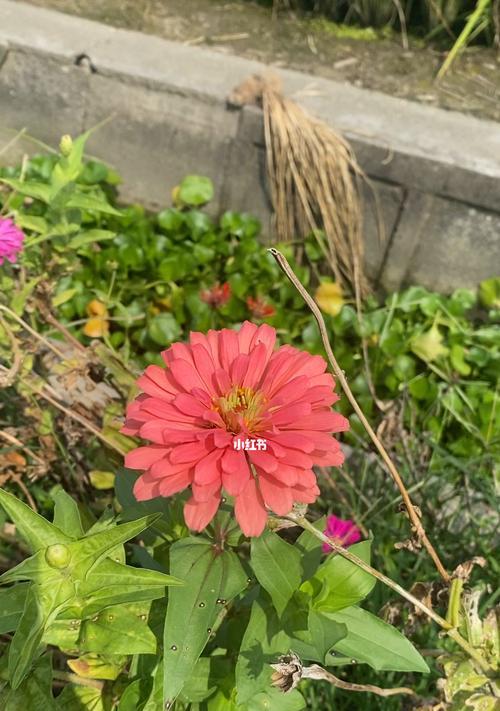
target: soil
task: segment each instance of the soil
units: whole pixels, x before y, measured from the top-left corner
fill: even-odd
[[[462,53],[446,76],[438,83],[434,78],[446,54],[424,45],[422,41],[409,37],[407,49],[403,47],[403,39],[399,34],[341,27],[322,19],[300,18],[287,11],[274,16],[271,9],[251,2],[227,2],[218,0],[46,0],[27,0],[33,4],[51,8],[124,28],[136,30],[192,45],[209,46],[217,51],[236,54],[277,66],[286,67],[380,91],[400,97],[500,121],[500,63],[496,50],[480,47],[470,47]]]

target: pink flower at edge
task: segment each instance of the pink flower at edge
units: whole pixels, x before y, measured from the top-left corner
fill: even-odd
[[[167,368],[151,364],[137,382],[143,392],[128,407],[123,433],[147,439],[150,443],[126,454],[125,466],[142,471],[133,492],[139,501],[161,496],[168,497],[191,486],[191,497],[185,505],[184,514],[188,527],[196,531],[204,530],[216,514],[224,491],[235,500],[235,516],[245,536],[259,536],[264,529],[269,509],[280,515],[289,514],[295,502],[311,504],[319,494],[313,465],[340,466],[344,459],[339,443],[331,434],[348,430],[348,420],[330,408],[340,398],[334,392],[335,383],[322,357],[314,356],[287,345],[275,349],[276,331],[266,323],[258,327],[247,320],[238,332],[228,329],[190,334],[189,344],[176,343],[161,354]],[[264,439],[266,451],[235,448],[248,439]]]
[[[15,262],[19,253],[23,249],[24,234],[14,223],[12,219],[4,218],[0,217],[0,265],[3,265],[4,258],[13,263]]]
[[[334,515],[327,516],[327,525],[324,533],[334,541],[334,542],[346,547],[358,542],[361,540],[361,532],[354,522],[350,519],[344,520]],[[325,543],[323,545],[323,552],[328,553],[333,549]]]

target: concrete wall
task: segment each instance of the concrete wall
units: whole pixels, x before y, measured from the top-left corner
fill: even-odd
[[[212,210],[232,209],[252,212],[262,219],[265,236],[270,232],[270,206],[266,186],[262,115],[256,107],[232,112],[225,107],[227,94],[248,75],[267,69],[257,62],[118,29],[8,0],[0,0],[0,162],[13,162],[24,152],[40,150],[37,144],[25,138],[4,150],[16,131],[25,128],[30,136],[56,147],[62,133],[77,134],[113,115],[112,120],[95,132],[88,147],[92,154],[114,165],[124,177],[123,199],[141,200],[152,206],[169,204],[170,189],[187,173],[207,174],[215,183],[217,197]],[[369,275],[390,290],[414,282],[446,292],[460,286],[475,286],[478,281],[500,273],[500,127],[496,123],[436,109],[292,71],[278,69],[286,92],[312,113],[343,132],[353,144],[360,163],[373,180],[379,195],[387,238],[384,244],[377,243],[373,211],[366,209],[366,262]]]

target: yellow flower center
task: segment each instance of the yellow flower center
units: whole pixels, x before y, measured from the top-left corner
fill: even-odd
[[[214,399],[214,409],[218,412],[225,423],[228,431],[237,434],[243,430],[253,433],[257,433],[262,428],[264,423],[265,407],[267,400],[262,392],[254,392],[251,388],[234,386],[225,396]]]

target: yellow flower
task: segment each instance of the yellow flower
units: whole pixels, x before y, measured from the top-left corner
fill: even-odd
[[[109,333],[108,311],[105,305],[96,299],[94,299],[86,306],[87,313],[90,317],[84,326],[83,333],[90,338],[100,338]]]
[[[316,301],[323,312],[332,316],[335,316],[339,314],[345,302],[342,293],[341,287],[338,283],[330,282],[322,282],[316,291],[315,296]]]

